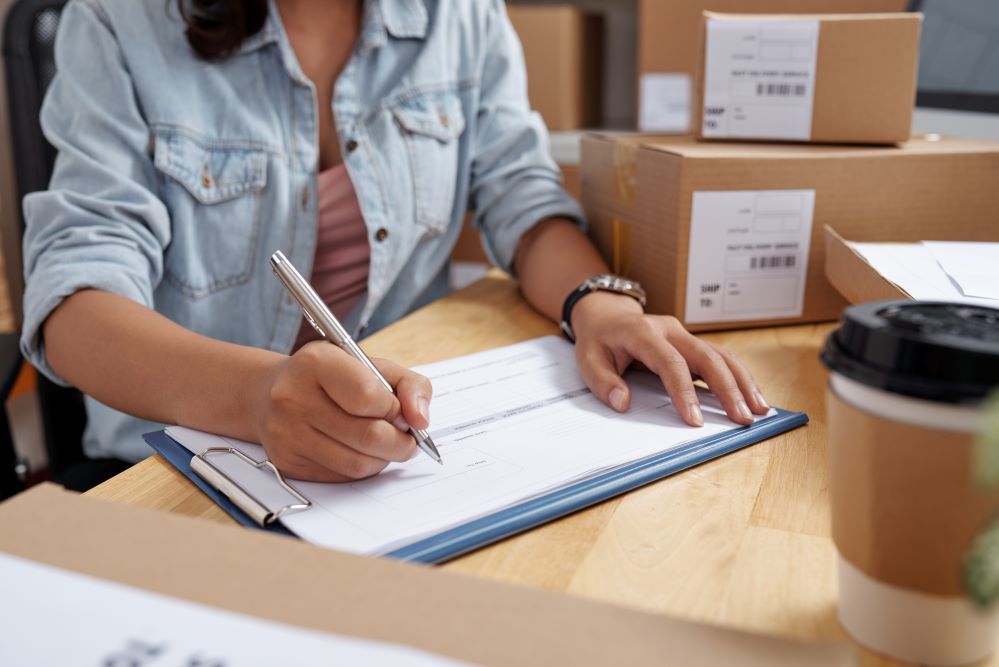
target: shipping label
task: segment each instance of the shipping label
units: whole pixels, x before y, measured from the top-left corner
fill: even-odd
[[[645,132],[669,132],[681,134],[690,132],[691,102],[691,76],[681,73],[649,73],[641,76],[640,89],[639,130]]]
[[[709,19],[707,23],[704,81],[703,132],[704,137],[732,137],[762,139],[809,140],[811,133],[819,27],[819,21],[763,21],[747,19]]]
[[[693,193],[688,261],[685,321],[690,324],[790,318],[799,317],[802,313],[815,199],[815,190],[757,190],[753,191],[702,191]]]

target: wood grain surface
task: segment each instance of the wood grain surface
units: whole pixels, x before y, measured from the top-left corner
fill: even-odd
[[[820,348],[833,323],[704,334],[704,338],[733,349],[753,372],[771,405],[809,413],[809,425],[650,485],[442,565],[449,570],[602,600],[627,606],[779,636],[828,639],[846,636],[836,620],[835,550],[830,537],[828,485],[825,461],[825,372],[819,360]],[[555,326],[526,305],[513,282],[494,273],[483,280],[421,310],[363,341],[369,355],[389,357],[407,365],[427,363],[557,332]],[[232,520],[164,461],[155,455],[89,492],[93,496],[224,522]],[[897,665],[862,650],[862,666]]]

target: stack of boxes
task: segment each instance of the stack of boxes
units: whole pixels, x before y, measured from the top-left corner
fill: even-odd
[[[640,281],[649,293],[649,312],[674,314],[693,331],[836,319],[846,304],[824,277],[824,226],[829,226],[848,239],[866,241],[915,241],[927,239],[985,240],[996,235],[989,222],[999,206],[999,143],[960,141],[931,137],[909,138],[915,90],[920,17],[914,14],[795,16],[748,16],[705,13],[702,20],[700,59],[695,84],[695,138],[587,135],[582,146],[583,203],[590,218],[591,234],[613,270]]]

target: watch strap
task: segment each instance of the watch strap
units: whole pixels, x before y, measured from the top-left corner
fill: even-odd
[[[571,324],[571,315],[573,309],[580,299],[594,291],[607,291],[632,297],[644,308],[646,304],[645,292],[638,283],[621,277],[609,274],[600,274],[585,281],[568,295],[563,304],[562,315],[560,325],[560,330],[571,342],[575,343],[575,336]]]
[[[560,325],[560,329],[567,339],[575,344],[575,337],[571,327],[571,314],[574,307],[581,298],[593,291],[589,285],[589,281],[586,281],[572,291],[564,301]]]

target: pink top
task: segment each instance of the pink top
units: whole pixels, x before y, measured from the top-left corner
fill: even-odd
[[[345,319],[366,293],[369,269],[370,251],[367,230],[349,174],[342,163],[318,174],[318,226],[316,254],[310,283],[338,319]],[[294,349],[320,337],[304,318]]]

